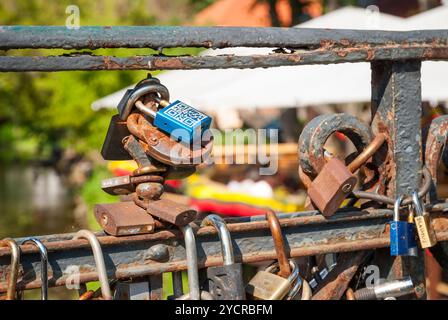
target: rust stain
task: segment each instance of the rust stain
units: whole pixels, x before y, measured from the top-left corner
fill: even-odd
[[[349,46],[351,44],[349,40],[347,39],[341,39],[340,43],[344,46]]]
[[[301,61],[302,59],[302,57],[300,55],[296,54],[292,54],[287,56],[288,60],[289,61],[296,62],[296,63]]]
[[[320,43],[321,49],[327,50],[334,46],[334,41],[329,39],[321,39]]]
[[[106,56],[104,57],[103,58],[103,63],[106,69],[112,70],[116,69],[120,69],[122,66],[118,63],[112,60],[111,57]]]
[[[336,53],[339,57],[343,57],[347,56],[348,52],[347,50],[337,50]]]
[[[202,43],[205,48],[211,48],[213,46],[213,42],[211,41],[205,41]]]
[[[366,60],[368,61],[372,61],[374,59],[375,55],[375,50],[371,49],[369,50],[367,50],[367,55]]]
[[[448,55],[448,48],[444,46],[442,47],[431,47],[425,48],[424,53],[423,51],[422,58],[425,59],[429,60],[438,59],[442,59]]]
[[[175,58],[165,59],[157,58],[153,60],[153,64],[155,69],[163,68],[164,69],[188,69],[188,66],[184,64],[180,58]]]

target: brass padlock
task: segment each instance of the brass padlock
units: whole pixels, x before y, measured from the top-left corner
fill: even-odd
[[[282,300],[291,290],[294,283],[299,275],[299,269],[297,265],[294,261],[290,260],[292,271],[288,278],[284,278],[276,274],[272,273],[277,266],[276,264],[269,266],[266,270],[257,272],[257,273],[249,282],[246,287],[246,292],[249,297],[259,300]]]
[[[344,200],[354,188],[357,182],[357,178],[353,175],[381,146],[384,142],[386,138],[384,134],[378,134],[366,148],[352,161],[348,167],[340,160],[336,158],[331,158],[323,167],[317,176],[311,183],[308,189],[308,195],[312,202],[324,216],[330,216],[334,214],[341,205]]]
[[[423,249],[434,246],[437,242],[436,235],[433,228],[432,229],[431,221],[429,213],[425,211],[418,196],[417,190],[412,193],[412,198],[415,210],[416,216],[415,214],[414,221],[416,226],[420,244]]]

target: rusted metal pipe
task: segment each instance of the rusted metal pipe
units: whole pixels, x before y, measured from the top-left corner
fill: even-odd
[[[391,31],[368,30],[318,29],[279,28],[227,27],[156,26],[82,26],[76,32],[61,26],[0,26],[0,49],[4,50],[13,49],[41,48],[88,49],[111,48],[150,48],[158,50],[173,47],[203,47],[214,48],[237,47],[264,47],[301,48],[336,47],[346,48],[357,44],[361,46],[381,45],[400,46],[410,46],[414,44],[437,46],[447,44],[448,30]]]
[[[387,224],[392,218],[392,211],[383,209],[367,211],[344,211],[327,220],[321,216],[302,216],[289,219],[281,218],[280,223],[284,229],[286,240],[290,247],[291,258],[332,253],[357,251],[389,247],[389,238]],[[131,277],[145,276],[167,272],[186,270],[185,250],[178,240],[182,238],[182,234],[174,229],[159,231],[153,234],[118,237],[105,236],[100,233],[98,239],[107,258],[106,266],[111,277],[115,279],[127,279]],[[81,265],[86,266],[80,270],[80,283],[98,280],[89,244],[82,240],[71,240],[74,234],[41,237],[50,252],[50,265],[58,265],[60,269],[53,269],[51,286],[61,286],[66,284],[67,275],[60,271],[71,265]],[[249,222],[228,224],[234,242],[236,262],[251,263],[276,259],[277,255],[273,246],[272,238],[266,220]],[[222,265],[221,244],[210,235],[216,235],[216,230],[212,227],[203,227],[197,231],[199,268]],[[39,264],[34,261],[32,254],[38,251],[31,245],[21,245],[24,274],[19,280],[17,290],[37,288],[41,287]],[[433,206],[435,211],[431,211],[433,225],[439,242],[448,240],[448,218],[443,212],[447,212],[447,204],[439,204]],[[156,244],[163,244],[169,247],[170,255],[167,261],[154,261],[146,258],[150,249]],[[10,251],[6,248],[0,248],[0,272],[6,273],[9,267]],[[4,279],[0,284],[0,292],[7,292],[7,284]],[[76,257],[71,256],[74,249],[77,253]],[[249,220],[242,217],[241,221]]]
[[[55,56],[0,56],[0,72],[29,72],[33,71],[48,72],[86,70],[91,71],[114,70],[145,70],[149,71],[162,70],[224,69],[233,68],[241,69],[254,68],[264,68],[284,66],[312,65],[319,64],[324,65],[328,64],[364,62],[407,59],[434,60],[448,60],[448,45],[433,46],[429,45],[411,44],[407,46],[392,45],[339,48],[321,48],[314,50],[289,53],[274,53],[263,55],[258,54],[245,56],[231,55],[203,56],[142,56],[124,57],[87,55]]]

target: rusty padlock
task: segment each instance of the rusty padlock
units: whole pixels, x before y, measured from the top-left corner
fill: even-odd
[[[333,215],[353,189],[357,182],[357,178],[352,174],[376,152],[383,143],[385,139],[384,135],[380,134],[371,142],[371,138],[370,129],[354,117],[346,114],[333,114],[320,116],[314,119],[306,126],[301,135],[299,140],[300,164],[299,173],[303,180],[304,172],[309,177],[315,178],[310,182],[307,178],[303,183],[307,184],[309,197],[314,205],[319,209],[324,216],[329,216]],[[345,134],[355,145],[360,153],[354,161],[348,167],[340,160],[336,158],[331,158],[326,162],[323,145],[329,137],[334,131],[339,131]]]
[[[126,103],[131,95],[137,93],[140,95],[145,95],[157,93],[164,99],[169,99],[169,92],[167,88],[163,86],[157,78],[153,78],[149,73],[148,76],[137,84],[135,88],[127,90],[124,96],[117,107],[119,114],[113,116],[110,122],[108,130],[102,147],[101,154],[105,160],[131,160],[132,158],[123,147],[122,142],[123,139],[130,134],[127,125],[127,118],[131,112],[132,106],[123,107]]]
[[[177,226],[184,226],[191,222],[196,218],[197,212],[189,207],[183,204],[178,203],[167,199],[162,198],[157,200],[149,201],[146,206],[147,212],[156,217],[160,219],[168,222]]]
[[[155,224],[153,217],[140,207],[133,202],[116,202],[118,203],[102,204],[95,205],[94,210],[95,217],[98,222],[106,233],[115,236],[123,236],[141,234],[145,234],[154,232]]]
[[[308,190],[308,194],[313,204],[317,206],[324,216],[330,216],[334,214],[348,195],[353,189],[357,182],[357,178],[353,175],[381,146],[384,142],[386,138],[384,134],[378,134],[370,144],[347,166],[340,160],[335,157],[329,160],[318,175],[312,182]]]
[[[141,114],[133,113],[127,118],[127,124],[129,131],[141,141],[145,143],[145,152],[151,157],[163,164],[176,167],[194,167],[202,163],[208,159],[211,154],[213,142],[213,137],[210,135],[208,140],[199,145],[188,146],[172,139],[167,135],[156,128]]]

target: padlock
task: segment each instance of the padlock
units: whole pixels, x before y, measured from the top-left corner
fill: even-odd
[[[113,300],[162,300],[163,294],[163,274],[158,274],[156,275],[146,276],[123,281],[117,281],[115,285],[114,291]]]
[[[150,122],[144,115],[137,113],[132,113],[127,120],[127,125],[131,134],[139,139],[141,144],[144,148],[144,152],[152,159],[169,166],[182,167],[193,167],[198,165],[205,161],[209,158],[213,144],[213,135],[208,135],[203,137],[204,139],[199,146],[196,144],[192,146],[171,139],[170,136],[161,131],[150,123]],[[127,150],[137,162],[137,154],[133,154],[132,150]]]
[[[127,125],[126,121],[120,119],[119,115],[114,115],[111,119],[102,147],[101,152],[103,159],[108,160],[131,160],[132,158],[128,152],[123,148],[122,142],[124,138],[130,134]]]
[[[278,263],[270,266],[266,270],[257,272],[255,276],[250,280],[246,287],[246,294],[253,299],[262,300],[282,300],[291,290],[299,274],[299,269],[296,263],[292,260],[289,260],[292,270],[290,275],[288,278],[284,278],[274,273],[275,269],[278,268]]]
[[[332,158],[327,162],[318,175],[312,182],[308,190],[307,189],[308,195],[313,203],[325,217],[333,215],[353,189],[357,183],[357,179],[348,169],[342,161],[336,158]]]
[[[95,217],[98,222],[106,233],[115,236],[126,236],[131,235],[152,233],[154,232],[155,224],[154,218],[143,209],[135,204],[134,202],[116,202],[118,203],[100,204],[95,205],[94,210]]]
[[[48,254],[47,250],[45,246],[39,239],[35,238],[27,238],[22,242],[22,246],[24,244],[31,243],[35,245],[38,249],[40,254],[41,262],[41,300],[47,300],[48,298]]]
[[[179,100],[170,103],[164,100],[160,100],[156,98],[156,100],[163,108],[155,112],[150,108],[146,108],[144,104],[140,101],[137,101],[135,105],[141,112],[153,118],[153,125],[164,132],[170,134],[172,139],[177,141],[181,141],[187,144],[194,142],[200,142],[204,132],[210,128],[212,118],[194,108]]]
[[[336,158],[331,158],[322,168],[322,169],[311,183],[308,189],[308,195],[313,203],[324,216],[330,216],[334,214],[341,205],[344,200],[350,193],[357,183],[357,179],[353,174],[357,170],[379,149],[384,142],[386,138],[384,134],[378,134],[375,138],[351,163],[348,167],[340,160]]]
[[[416,215],[415,215],[414,219],[417,230],[418,235],[420,244],[423,249],[428,248],[434,246],[437,242],[436,235],[432,226],[430,217],[429,212],[425,211],[420,200],[418,196],[418,192],[414,191],[412,194],[413,205],[414,205]]]
[[[195,219],[198,212],[183,204],[172,201],[168,199],[163,198],[158,200],[148,201],[146,207],[147,212],[151,215],[175,225],[179,226],[183,226],[191,222]]]
[[[8,286],[6,296],[6,300],[16,300],[16,289],[18,277],[20,262],[20,249],[18,245],[14,240],[9,238],[6,238],[0,241],[0,247],[4,247],[6,246],[10,248],[11,254],[11,259],[9,277]]]
[[[407,223],[408,231],[408,255],[410,256],[417,257],[418,255],[418,251],[417,238],[415,230],[414,209],[413,211],[410,207],[408,218],[407,220],[408,224]]]
[[[221,244],[223,259],[223,266],[207,267],[206,278],[204,289],[212,294],[215,300],[245,300],[245,291],[243,279],[243,269],[241,263],[235,263],[233,246],[230,233],[224,220],[219,215],[211,214],[206,217],[202,222],[201,226],[213,226],[217,231]]]
[[[150,300],[150,289],[148,281],[137,282],[133,281],[120,281],[116,283],[113,299],[116,300]]]
[[[106,268],[101,246],[98,240],[95,235],[91,231],[87,230],[80,230],[74,235],[73,240],[80,239],[84,239],[88,241],[92,248],[93,253],[99,280],[101,285],[101,292],[103,300],[112,300],[112,296]]]
[[[400,214],[399,209],[403,199],[401,194],[396,200],[394,204],[394,208],[393,221],[390,222],[390,252],[391,256],[407,256],[409,252],[408,243],[409,245],[408,232],[408,223],[405,221],[400,221]]]
[[[179,100],[172,103],[169,102],[169,91],[159,83],[154,82],[155,77],[141,81],[134,89],[127,91],[118,106],[121,120],[126,120],[130,114],[134,106],[140,111],[153,119],[153,125],[162,131],[170,135],[174,140],[183,142],[189,144],[193,141],[200,141],[204,131],[210,128],[212,118]],[[149,96],[163,109],[157,110],[145,105],[141,99],[145,96]]]

